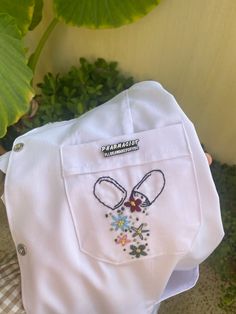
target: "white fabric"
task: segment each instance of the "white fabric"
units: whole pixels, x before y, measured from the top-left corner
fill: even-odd
[[[0,156],[0,171],[3,171],[1,172],[6,173],[8,164],[9,156],[10,156],[10,152],[6,153],[4,155]]]
[[[10,226],[15,244],[24,244],[27,249],[27,254],[19,257],[22,279],[22,289],[23,301],[26,312],[32,314],[102,314],[106,313],[121,314],[125,313],[136,314],[153,313],[160,301],[193,287],[198,279],[198,266],[215,248],[221,241],[223,234],[218,197],[206,159],[193,125],[180,108],[173,97],[156,82],[147,81],[135,85],[108,102],[87,113],[78,119],[47,125],[16,139],[15,144],[24,143],[23,150],[10,153],[6,175],[5,199]],[[125,143],[123,147],[135,149],[125,153],[105,157],[104,152],[113,150],[120,143]]]
[[[10,157],[10,152],[6,153],[4,155],[0,156],[0,188],[2,184],[3,185],[4,178],[4,174],[6,173],[8,165],[9,155]],[[5,204],[5,201],[4,194],[2,194],[2,189],[0,189],[0,197],[3,203]]]

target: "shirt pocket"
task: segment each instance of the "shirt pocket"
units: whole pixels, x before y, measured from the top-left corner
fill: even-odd
[[[153,258],[163,254],[182,254],[188,250],[199,229],[201,217],[200,202],[193,161],[186,134],[182,124],[176,124],[165,127],[147,131],[114,137],[94,142],[77,145],[67,145],[61,147],[61,153],[62,171],[68,202],[81,251],[98,260],[114,264],[130,263],[139,260]]]

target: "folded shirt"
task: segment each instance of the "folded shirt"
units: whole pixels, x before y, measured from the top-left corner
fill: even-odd
[[[77,313],[100,314],[109,313],[120,314],[127,313],[134,314],[154,313],[161,301],[193,287],[198,279],[198,265],[207,258],[220,242],[224,234],[220,214],[219,200],[206,158],[193,125],[178,105],[175,99],[159,83],[147,81],[136,84],[106,103],[73,120],[50,124],[31,131],[15,140],[12,151],[0,158],[0,168],[6,175],[4,196],[10,227],[17,251],[21,274],[22,296],[26,313],[39,314],[52,314]]]

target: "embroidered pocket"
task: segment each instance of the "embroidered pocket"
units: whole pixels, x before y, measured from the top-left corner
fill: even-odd
[[[79,145],[63,146],[61,152],[63,175],[69,205],[73,219],[81,251],[99,260],[115,264],[127,263],[142,259],[151,258],[163,254],[179,254],[188,250],[200,224],[200,211],[197,186],[191,154],[182,124],[177,124],[162,128]],[[122,153],[117,152],[119,143],[127,143]],[[104,149],[112,153],[105,158]],[[127,149],[127,145],[133,147],[135,142],[135,149]]]

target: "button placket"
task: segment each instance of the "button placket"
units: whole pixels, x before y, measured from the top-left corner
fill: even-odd
[[[21,243],[19,243],[16,248],[17,252],[20,256],[25,256],[27,253],[27,249],[25,245]],[[12,149],[14,152],[18,152],[22,151],[24,147],[24,143],[23,142],[19,142],[14,145]]]

